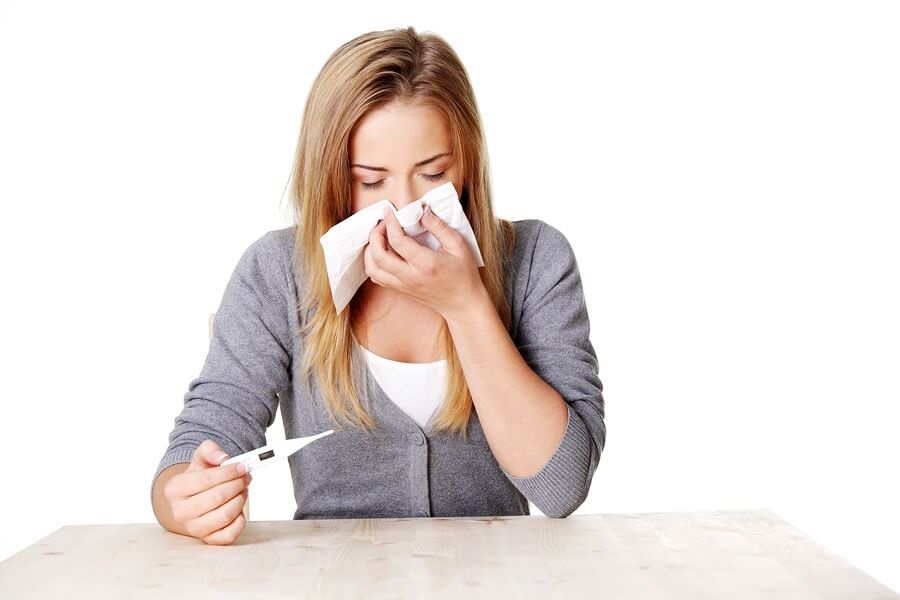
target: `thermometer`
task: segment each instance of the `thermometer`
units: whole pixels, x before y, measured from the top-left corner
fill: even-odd
[[[335,431],[331,429],[314,435],[290,439],[277,443],[264,446],[252,451],[229,458],[219,465],[224,466],[239,462],[245,465],[248,473],[254,470],[279,461],[286,458],[312,442]]]

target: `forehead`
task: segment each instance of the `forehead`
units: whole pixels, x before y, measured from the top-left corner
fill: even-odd
[[[425,158],[425,154],[450,151],[450,139],[448,123],[439,109],[425,104],[395,101],[370,111],[359,120],[350,136],[350,161],[365,160],[386,162],[391,161],[414,163]]]

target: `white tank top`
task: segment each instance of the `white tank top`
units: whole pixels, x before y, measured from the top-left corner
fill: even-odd
[[[410,363],[391,360],[376,354],[361,346],[369,368],[373,377],[388,397],[392,401],[420,425],[424,427],[435,410],[443,400],[447,377],[447,359],[423,363]]]

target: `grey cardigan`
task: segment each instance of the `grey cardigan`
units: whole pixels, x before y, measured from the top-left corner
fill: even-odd
[[[529,515],[528,499],[549,517],[565,517],[584,502],[605,443],[604,400],[578,266],[571,245],[559,230],[538,219],[515,220],[516,240],[507,286],[512,315],[510,334],[528,365],[563,397],[568,407],[568,422],[563,438],[546,464],[532,477],[515,477],[505,472],[493,456],[474,410],[468,426],[468,439],[422,427],[387,397],[370,373],[359,345],[354,341],[351,351],[363,396],[360,401],[381,428],[371,432],[331,421],[314,381],[310,397],[292,374],[298,367],[303,342],[298,334],[297,292],[304,282],[292,257],[297,226],[267,232],[245,249],[227,285],[216,313],[209,350],[199,376],[191,381],[153,480],[171,464],[186,463],[203,440],[212,438],[230,457],[266,445],[265,430],[272,425],[280,402],[286,439],[310,435],[334,428],[335,432],[311,444],[288,458],[296,503],[293,519],[516,515]]]

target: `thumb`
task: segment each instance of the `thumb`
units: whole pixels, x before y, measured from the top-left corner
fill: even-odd
[[[204,469],[217,466],[229,457],[213,440],[207,439],[202,442],[193,453],[191,462],[188,468],[191,471]]]
[[[430,207],[427,207],[420,220],[422,224],[438,241],[443,248],[458,248],[461,235],[458,231],[449,226],[447,222],[442,219],[431,210]]]

